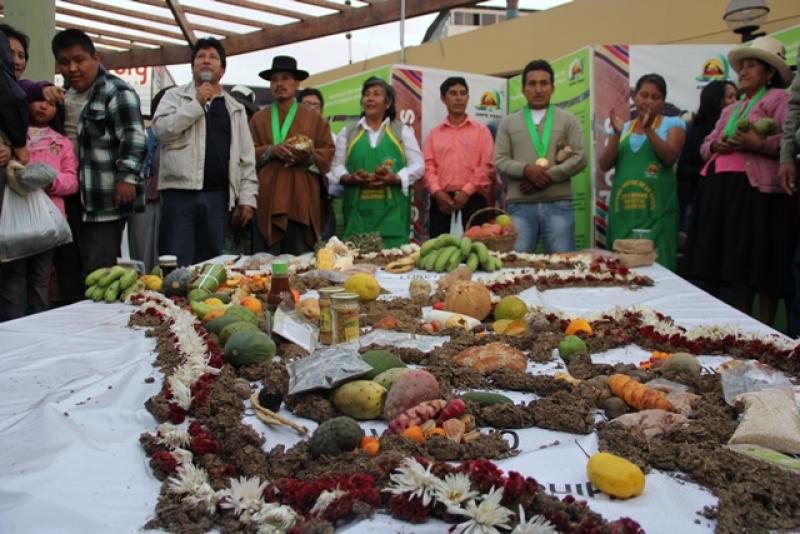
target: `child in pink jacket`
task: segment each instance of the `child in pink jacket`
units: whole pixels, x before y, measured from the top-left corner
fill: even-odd
[[[63,108],[58,108],[53,104],[43,100],[30,101],[30,93],[28,110],[30,126],[27,135],[27,147],[30,157],[25,172],[40,174],[53,178],[52,183],[44,189],[58,209],[65,214],[63,197],[75,193],[78,188],[77,170],[78,166],[77,158],[71,141],[59,132],[63,124]],[[47,310],[49,306],[49,282],[54,248],[39,254],[4,264],[0,272],[0,321],[20,317],[27,313],[35,313]]]

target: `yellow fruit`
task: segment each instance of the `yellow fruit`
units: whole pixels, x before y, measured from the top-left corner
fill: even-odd
[[[575,319],[570,322],[565,331],[565,335],[575,335],[579,332],[583,332],[590,336],[594,334],[591,326],[587,320],[581,319]]]
[[[512,319],[512,320],[524,318],[528,311],[528,307],[523,300],[516,296],[507,296],[502,298],[495,308],[494,314],[495,320]]]
[[[240,304],[252,312],[257,315],[263,310],[262,302],[257,298],[252,296],[248,296],[240,299]]]
[[[505,214],[500,214],[496,219],[494,223],[504,228],[513,226],[513,222],[510,216]]]
[[[202,319],[204,323],[206,323],[212,320],[223,316],[227,309],[226,307],[218,307],[209,312],[204,315]]]
[[[600,452],[593,455],[587,463],[587,474],[590,481],[593,485],[605,493],[616,498],[624,499],[640,495],[644,491],[645,481],[645,476],[640,468],[626,459],[607,452]]]
[[[204,300],[203,303],[209,306],[216,307],[220,306],[224,306],[224,302],[220,299],[215,297],[211,297]]]
[[[316,262],[318,270],[328,270],[333,269],[335,261],[335,254],[330,248],[324,247],[317,251],[316,256]]]
[[[145,285],[146,289],[153,291],[160,291],[162,287],[162,278],[156,275],[143,275],[139,278]]]
[[[380,287],[377,281],[373,275],[366,273],[357,273],[350,276],[346,281],[344,286],[346,290],[355,293],[359,295],[359,299],[363,301],[371,301],[376,299],[380,293]]]

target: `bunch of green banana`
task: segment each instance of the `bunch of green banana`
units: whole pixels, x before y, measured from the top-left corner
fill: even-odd
[[[128,295],[136,290],[140,284],[139,291],[146,289],[143,282],[139,282],[137,273],[135,269],[123,267],[118,265],[112,267],[100,268],[92,272],[86,277],[85,282],[87,288],[84,294],[86,298],[90,299],[96,302],[104,301],[110,303],[118,300],[124,302]]]
[[[440,272],[451,272],[463,262],[474,272],[480,268],[485,271],[492,272],[502,267],[502,262],[499,257],[491,255],[485,244],[477,241],[473,243],[469,237],[456,238],[450,234],[442,234],[423,243],[420,249],[420,256],[416,264],[419,269]]]

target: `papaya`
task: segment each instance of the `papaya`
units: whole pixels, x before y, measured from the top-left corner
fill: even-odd
[[[216,305],[207,304],[203,302],[197,301],[190,301],[190,305],[192,310],[194,314],[201,318],[205,317],[209,313],[215,309],[221,307],[225,307],[222,304]]]
[[[199,301],[197,302],[202,302],[211,297],[212,295],[210,291],[204,289],[196,288],[198,289],[193,289],[188,293],[187,297],[190,302]]]
[[[235,317],[239,320],[249,321],[257,325],[258,323],[258,317],[249,310],[243,306],[239,305],[230,305],[226,311],[224,317]]]
[[[222,317],[214,318],[208,321],[205,326],[209,332],[214,334],[219,335],[224,327],[230,324],[241,321],[238,317],[230,316],[225,316],[224,313]]]
[[[236,367],[247,365],[267,360],[275,355],[276,351],[276,346],[272,339],[266,334],[257,330],[244,330],[236,333],[232,335],[225,345],[225,360],[232,365]]]
[[[238,332],[248,330],[257,330],[259,327],[248,321],[237,321],[227,325],[219,332],[219,342],[223,347],[232,335]]]

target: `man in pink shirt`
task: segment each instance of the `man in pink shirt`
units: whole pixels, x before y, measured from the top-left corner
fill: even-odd
[[[469,96],[469,90],[464,77],[449,77],[440,86],[441,99],[448,111],[448,116],[443,122],[430,131],[424,145],[425,169],[424,184],[431,196],[429,235],[433,237],[450,231],[451,215],[461,210],[463,226],[474,212],[487,206],[487,198],[490,190],[493,173],[493,139],[487,127],[471,119],[466,112]],[[480,223],[491,218],[491,214],[487,214],[476,222]]]

